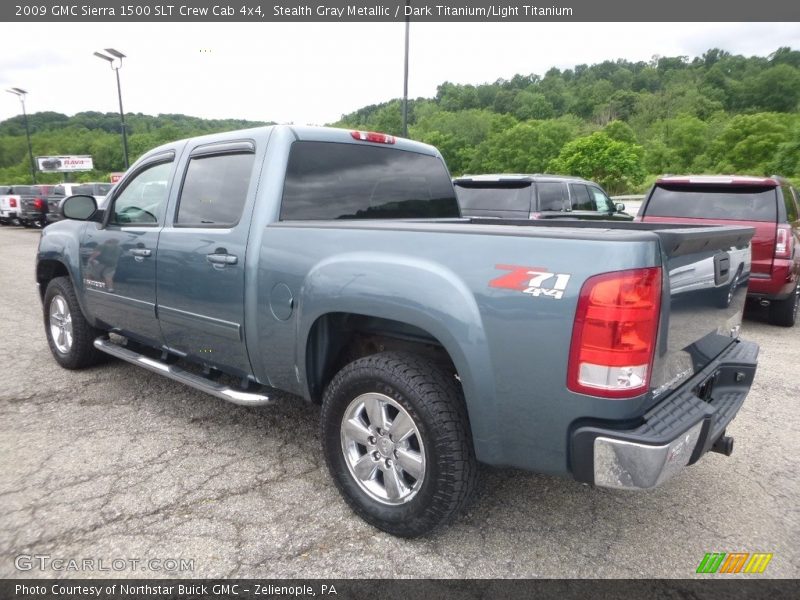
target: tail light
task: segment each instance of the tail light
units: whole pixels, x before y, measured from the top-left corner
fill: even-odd
[[[361,141],[366,141],[376,143],[391,144],[395,144],[396,140],[395,137],[387,134],[375,132],[351,131],[351,138]]]
[[[16,208],[17,206],[17,202],[15,198],[10,198],[9,202],[9,206],[12,208]]]
[[[575,392],[609,398],[629,398],[642,394],[648,389],[657,337],[661,295],[661,267],[653,267],[601,274],[590,278],[584,283],[579,296],[570,349],[567,383],[568,388]]]
[[[33,207],[37,210],[43,210],[45,206],[44,200],[41,198],[35,198],[33,201]]]
[[[787,224],[778,225],[774,257],[777,258],[791,258],[793,254],[793,248],[794,240],[792,234],[791,226]]]

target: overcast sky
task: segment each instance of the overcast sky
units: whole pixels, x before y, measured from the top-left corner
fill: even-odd
[[[26,23],[3,26],[0,78],[0,88],[19,87],[28,90],[27,111],[56,111],[68,114],[89,110],[108,112],[118,111],[116,86],[110,66],[92,55],[94,51],[113,46],[127,55],[121,73],[124,111],[150,114],[179,113],[208,118],[236,118],[305,124],[325,124],[361,107],[402,96],[404,23],[206,24]],[[800,49],[800,25],[793,23],[625,24],[591,23],[411,23],[409,97],[433,97],[437,85],[445,81],[477,84],[528,73],[542,74],[553,66],[563,69],[609,59],[650,60],[652,56],[698,55],[716,46],[736,54],[766,56],[782,45]],[[0,121],[20,113],[19,101],[5,92],[0,95]]]

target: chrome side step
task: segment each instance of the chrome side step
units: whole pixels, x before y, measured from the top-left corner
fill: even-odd
[[[242,391],[210,380],[175,366],[148,357],[117,344],[104,337],[100,337],[94,340],[94,347],[107,354],[147,369],[206,393],[236,404],[246,406],[261,406],[273,402],[267,395]]]

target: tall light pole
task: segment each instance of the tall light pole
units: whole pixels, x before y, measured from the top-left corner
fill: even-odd
[[[408,137],[408,87],[409,65],[409,38],[410,18],[409,11],[406,9],[405,26],[405,49],[404,72],[404,85],[403,108],[403,137]],[[410,0],[406,0],[406,7],[410,7]]]
[[[17,87],[6,90],[10,93],[18,96],[21,102],[23,111],[24,123],[26,134],[29,155],[32,183],[36,185],[35,167],[30,136],[28,121],[25,105],[25,96],[28,92]]]
[[[127,135],[122,101],[119,71],[122,64],[122,59],[125,58],[124,54],[112,48],[106,48],[105,50],[109,55],[104,54],[100,52],[94,52],[94,55],[108,62],[113,70],[115,71],[118,90],[119,108],[121,123],[124,154],[124,166],[126,170],[129,168]]]

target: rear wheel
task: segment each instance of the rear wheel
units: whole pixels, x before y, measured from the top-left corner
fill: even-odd
[[[798,310],[800,303],[800,282],[793,294],[783,300],[771,302],[769,309],[769,322],[774,325],[789,327],[795,326]]]
[[[424,534],[454,518],[467,501],[474,489],[477,470],[463,398],[455,378],[436,365],[411,353],[385,352],[356,360],[343,368],[335,377],[325,392],[321,420],[323,447],[328,468],[339,490],[356,513],[375,527],[398,536],[412,537]]]
[[[104,332],[91,326],[83,315],[70,279],[66,277],[57,277],[50,281],[45,292],[43,311],[44,311],[44,322],[48,343],[55,359],[63,367],[69,369],[81,369],[98,363],[104,358],[103,354],[94,348],[93,341]]]
[[[729,285],[718,291],[717,303],[720,308],[726,308],[730,306],[740,282],[742,270],[742,267],[739,267]]]

